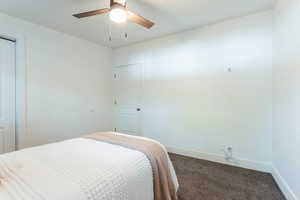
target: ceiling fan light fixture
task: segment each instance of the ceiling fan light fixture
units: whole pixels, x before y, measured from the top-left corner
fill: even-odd
[[[116,7],[112,8],[109,14],[110,19],[114,22],[118,23],[122,23],[126,21],[127,19],[127,10],[124,8],[117,6],[119,7]]]
[[[109,17],[111,21],[118,23],[123,23],[127,21],[129,21],[144,27],[145,28],[149,29],[153,27],[155,23],[133,12],[127,8],[126,0],[110,0],[110,8],[104,8],[90,11],[81,13],[75,14],[73,16],[80,19],[97,15],[109,14]]]

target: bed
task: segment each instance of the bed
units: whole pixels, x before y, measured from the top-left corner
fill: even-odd
[[[83,137],[60,142],[31,148],[11,153],[0,155],[0,199],[3,200],[166,200],[157,198],[155,194],[155,184],[153,166],[146,153],[138,150],[109,142],[87,137]],[[168,168],[171,177],[169,181],[173,184],[176,190],[178,190],[178,181],[173,167],[168,156],[167,156]],[[156,141],[140,137],[126,135],[119,133],[108,133],[120,137],[142,140],[148,142],[159,145],[167,155],[164,147]]]

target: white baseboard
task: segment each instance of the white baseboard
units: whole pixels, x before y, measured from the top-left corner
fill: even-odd
[[[290,187],[284,179],[280,174],[278,170],[274,167],[273,170],[272,174],[279,187],[285,196],[287,200],[299,200],[294,193]]]
[[[230,162],[226,161],[224,157],[224,156],[218,154],[206,153],[192,150],[188,150],[180,149],[172,147],[167,147],[167,150],[171,153],[187,156],[191,157],[220,163],[250,169],[265,172],[271,173],[279,187],[285,196],[287,200],[300,200],[295,194],[276,168],[271,165],[273,164],[266,162],[256,161],[245,159],[238,158],[234,158],[234,161]]]
[[[167,147],[167,150],[171,153],[187,156],[195,158],[202,159],[206,160],[220,163],[239,167],[255,170],[265,172],[271,173],[273,170],[272,164],[267,162],[255,161],[239,158],[235,158],[231,161],[229,162],[225,160],[224,156],[216,154],[199,152],[200,151],[189,150],[185,150],[171,147]]]

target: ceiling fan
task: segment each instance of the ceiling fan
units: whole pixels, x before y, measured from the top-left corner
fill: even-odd
[[[139,15],[134,13],[127,8],[126,0],[121,0],[123,1],[117,0],[110,0],[110,8],[108,8],[100,9],[82,13],[72,15],[78,18],[82,18],[109,13],[110,19],[115,22],[117,23],[121,23],[126,21],[127,20],[131,21],[144,27],[150,29],[154,24],[153,22]]]

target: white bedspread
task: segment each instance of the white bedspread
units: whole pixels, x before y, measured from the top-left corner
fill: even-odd
[[[118,146],[88,139],[79,138],[62,142],[32,148],[3,155],[0,155],[0,199],[3,200],[153,200],[153,181],[151,165],[146,157],[143,153]],[[177,187],[178,185],[177,179],[172,165],[171,165],[174,181]]]

